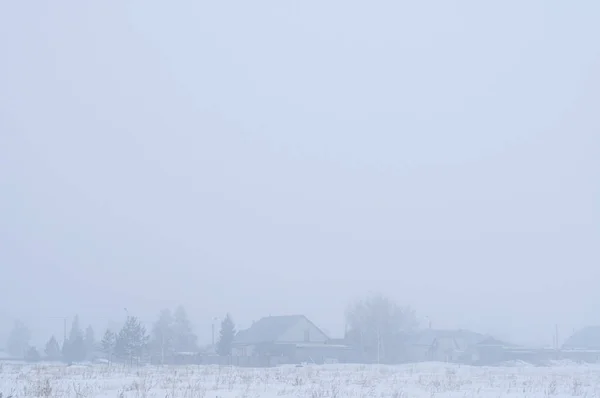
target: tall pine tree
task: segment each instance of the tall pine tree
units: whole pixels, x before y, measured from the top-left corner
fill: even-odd
[[[174,317],[174,323],[173,327],[174,337],[174,341],[173,348],[175,352],[193,352],[197,351],[197,338],[193,331],[185,310],[182,305],[175,310]]]
[[[58,342],[54,336],[52,336],[46,344],[45,347],[45,354],[47,359],[51,361],[56,361],[60,359],[61,357],[61,352],[60,347]]]
[[[103,337],[101,342],[102,350],[108,359],[109,363],[112,361],[113,355],[115,351],[116,345],[116,337],[115,333],[108,329],[107,329]]]
[[[217,346],[217,351],[219,355],[223,356],[227,356],[231,355],[233,341],[235,336],[235,325],[230,315],[228,313],[221,323],[220,335]]]
[[[68,340],[64,342],[63,349],[63,356],[66,361],[70,363],[74,362],[83,361],[86,359],[86,349],[83,331],[80,326],[79,319],[78,315],[75,315],[74,319],[73,319],[69,336]]]
[[[148,341],[148,337],[145,328],[135,316],[128,316],[125,324],[119,333],[116,338],[115,351],[116,355],[125,360],[128,360],[132,365],[134,361],[138,361],[141,359],[145,352]]]
[[[85,338],[84,340],[85,344],[85,348],[87,356],[89,357],[96,351],[96,347],[95,334],[93,329],[91,325],[89,325],[86,330],[85,333]]]
[[[165,357],[170,356],[174,351],[173,347],[174,343],[174,320],[170,310],[168,309],[164,309],[159,313],[159,318],[153,326],[152,333],[152,339],[149,345],[152,354],[161,358],[161,363],[164,362]]]

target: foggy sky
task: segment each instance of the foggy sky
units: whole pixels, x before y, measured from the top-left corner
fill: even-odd
[[[209,342],[211,318],[230,312],[242,328],[265,315],[303,313],[335,336],[343,334],[343,310],[351,299],[379,290],[432,320],[433,327],[465,327],[522,342],[550,342],[557,322],[563,339],[574,328],[599,323],[600,229],[600,4],[595,1],[420,2],[296,1],[211,2],[183,1],[0,2],[0,264],[3,300],[0,305],[0,330],[5,333],[16,316],[29,322],[38,341],[63,330],[59,318],[79,313],[83,322],[102,328],[125,317],[123,307],[151,323],[162,307],[184,304],[202,341]]]

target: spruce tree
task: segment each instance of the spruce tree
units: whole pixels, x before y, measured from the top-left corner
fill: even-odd
[[[45,346],[45,351],[44,351],[47,359],[53,361],[59,360],[61,357],[61,350],[58,342],[54,336],[52,336],[48,341]]]
[[[36,362],[40,360],[40,355],[38,351],[35,347],[31,346],[26,352],[24,359],[28,362]]]
[[[217,351],[219,355],[223,356],[227,356],[231,355],[232,346],[235,335],[235,325],[230,315],[228,313],[221,323],[220,335],[217,346]]]
[[[91,325],[89,325],[86,330],[85,333],[85,348],[87,356],[89,357],[96,351],[96,347],[95,336],[94,331]]]
[[[83,361],[86,359],[86,350],[84,337],[83,332],[80,327],[79,321],[79,317],[76,315],[73,319],[69,336],[68,340],[64,342],[63,349],[63,356],[66,361],[70,363],[74,362]]]
[[[115,352],[121,359],[129,360],[132,365],[135,360],[140,360],[145,352],[148,340],[145,327],[141,324],[137,318],[133,316],[128,316],[125,324],[119,333],[116,338]]]
[[[174,321],[170,309],[164,309],[159,313],[159,318],[153,326],[152,333],[152,339],[149,345],[152,354],[161,358],[161,363],[163,363],[166,356],[170,356],[173,352],[174,338]]]
[[[174,323],[173,327],[174,337],[174,341],[173,348],[175,352],[192,352],[197,351],[197,338],[193,331],[185,310],[182,305],[175,310],[174,317]]]
[[[107,329],[102,339],[101,344],[103,352],[105,353],[109,362],[112,361],[112,358],[115,351],[116,341],[116,337],[115,333],[108,329]]]

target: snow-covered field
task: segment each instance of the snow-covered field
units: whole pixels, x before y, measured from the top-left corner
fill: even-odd
[[[208,366],[166,367],[146,367],[134,368],[102,365],[70,366],[48,364],[30,365],[0,364],[0,390],[3,398],[14,397],[190,397],[230,398],[287,397],[332,398],[371,397],[375,398],[392,397],[398,398],[443,397],[600,397],[600,366],[559,365],[550,367],[517,366],[509,367],[473,367],[434,363],[388,366],[336,365],[254,369]]]

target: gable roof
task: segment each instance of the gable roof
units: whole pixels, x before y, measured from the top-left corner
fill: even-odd
[[[306,320],[315,327],[317,327],[303,315],[289,315],[285,316],[271,316],[262,318],[247,329],[239,331],[236,335],[234,340],[234,344],[254,344],[274,342],[284,333],[299,322]]]
[[[562,348],[569,349],[600,349],[600,326],[588,326],[576,332],[567,339],[563,344]]]

